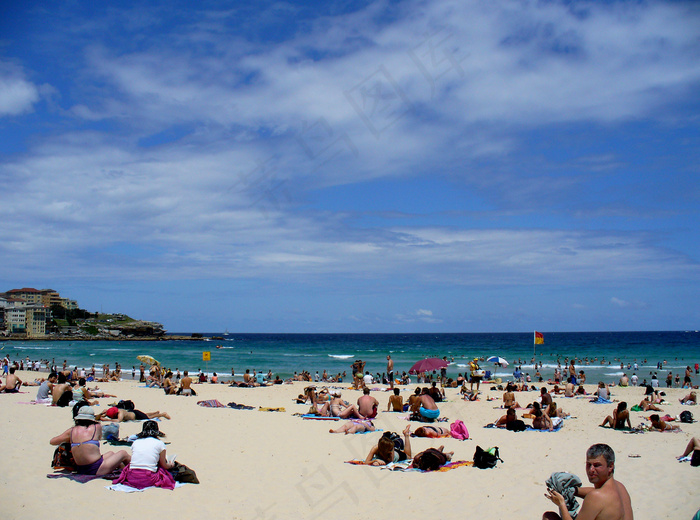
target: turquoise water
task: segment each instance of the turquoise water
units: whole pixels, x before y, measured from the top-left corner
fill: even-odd
[[[533,333],[397,334],[231,334],[218,341],[210,338],[219,334],[207,334],[202,340],[192,341],[40,341],[2,342],[2,355],[9,354],[12,360],[26,359],[55,361],[60,367],[65,359],[69,365],[89,368],[109,363],[112,369],[118,361],[127,374],[133,365],[138,369],[137,354],[149,354],[168,368],[230,375],[232,366],[238,376],[248,369],[275,373],[284,378],[302,370],[322,373],[324,369],[330,374],[351,372],[351,365],[356,358],[366,362],[366,369],[374,374],[386,371],[386,357],[389,353],[395,361],[395,372],[407,371],[413,363],[425,357],[447,357],[454,360],[448,369],[448,376],[454,376],[465,371],[468,361],[475,357],[501,356],[512,364],[506,369],[483,363],[483,368],[493,370],[498,377],[511,377],[514,362],[522,362],[523,371],[532,374]],[[666,361],[663,370],[657,372],[662,380],[669,369],[675,373],[700,361],[700,332],[610,332],[544,333],[545,345],[537,345],[536,360],[544,364],[541,372],[545,379],[552,376],[558,360],[563,366],[565,358],[577,358],[576,368],[586,372],[588,382],[617,381],[623,371],[632,375],[626,364],[638,362],[640,382],[656,369],[657,363]],[[207,363],[201,360],[204,351],[211,352],[211,361]],[[620,359],[626,367],[620,370]]]

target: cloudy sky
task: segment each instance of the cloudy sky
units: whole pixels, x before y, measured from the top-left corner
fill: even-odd
[[[2,2],[0,21],[0,290],[22,287],[53,288],[90,311],[119,312],[162,322],[169,331],[366,332],[657,330],[699,328],[700,5],[691,1],[460,0],[456,1],[296,2],[144,1],[115,3],[64,1],[54,8],[37,1]]]

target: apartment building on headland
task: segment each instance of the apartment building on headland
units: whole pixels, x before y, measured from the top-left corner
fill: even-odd
[[[33,288],[11,289],[4,293],[0,293],[0,329],[4,329],[6,334],[25,334],[30,338],[45,337],[47,332],[46,326],[47,320],[51,319],[51,306],[60,306],[67,310],[79,309],[76,301],[61,297],[59,293],[51,289],[38,290]]]

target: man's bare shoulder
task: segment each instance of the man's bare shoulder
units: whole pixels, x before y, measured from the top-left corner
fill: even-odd
[[[610,478],[601,488],[591,490],[586,496],[579,514],[576,520],[633,520],[633,516],[630,497],[624,485]]]

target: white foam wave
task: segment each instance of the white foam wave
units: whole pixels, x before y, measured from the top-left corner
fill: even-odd
[[[328,354],[328,358],[329,357],[337,359],[349,359],[355,357],[354,355],[340,355]]]

